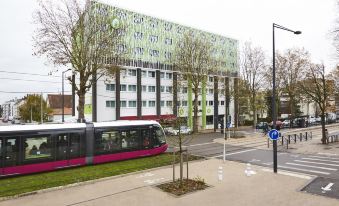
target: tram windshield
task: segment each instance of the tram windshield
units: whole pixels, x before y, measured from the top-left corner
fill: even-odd
[[[166,142],[165,135],[162,128],[158,126],[156,126],[154,127],[155,131],[155,139],[161,144],[165,144]]]

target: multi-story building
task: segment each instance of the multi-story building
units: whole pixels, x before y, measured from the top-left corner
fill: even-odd
[[[15,114],[15,111],[14,106],[16,102],[16,99],[12,99],[12,100],[7,101],[3,104],[2,105],[3,112],[2,113],[2,117],[5,118],[9,119],[11,120]]]
[[[118,49],[125,53],[124,61],[120,62],[121,71],[116,73],[114,78],[103,77],[96,82],[96,90],[86,96],[85,114],[86,120],[102,121],[130,119],[165,119],[179,116],[187,119],[188,124],[192,127],[193,113],[193,97],[191,87],[185,82],[179,86],[179,72],[173,69],[172,57],[180,40],[187,31],[192,31],[206,37],[212,42],[214,60],[219,63],[217,72],[208,76],[206,84],[202,84],[201,92],[199,98],[199,124],[201,129],[217,127],[219,119],[224,118],[226,106],[230,109],[230,116],[234,117],[235,104],[233,100],[227,106],[225,101],[226,85],[232,86],[237,83],[238,69],[238,41],[234,39],[174,23],[101,3],[92,2],[91,9],[102,15],[112,15],[115,21],[124,25],[123,36],[123,42]],[[97,93],[96,97],[91,95]]]

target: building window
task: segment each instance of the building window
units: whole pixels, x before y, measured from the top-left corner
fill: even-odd
[[[172,107],[172,101],[166,101],[167,108],[168,107]]]
[[[182,105],[183,107],[187,107],[187,101],[182,101]]]
[[[206,124],[209,125],[213,125],[213,115],[209,115],[211,116],[206,116]]]
[[[171,93],[172,93],[172,86],[167,86],[166,88],[166,92]]]
[[[142,101],[142,107],[147,107],[147,101]]]
[[[142,91],[145,92],[147,91],[147,86],[146,85],[142,85]]]
[[[214,92],[214,90],[213,89],[209,89],[209,94],[213,94]]]
[[[137,15],[134,15],[134,23],[138,24],[142,23],[144,19],[142,19],[144,18]]]
[[[128,85],[128,91],[130,91],[135,92],[136,90],[136,85]]]
[[[142,77],[146,77],[147,75],[147,71],[141,71]]]
[[[157,21],[153,19],[151,19],[150,22],[150,27],[152,28],[156,28],[158,25],[158,21]]]
[[[126,106],[126,101],[120,101],[120,107],[126,107],[127,105]]]
[[[165,52],[165,58],[167,59],[171,59],[172,54],[170,53],[172,52]]]
[[[140,47],[136,47],[134,50],[135,55],[143,55],[144,49]]]
[[[152,35],[150,35],[149,40],[151,43],[157,43],[158,41],[158,36]]]
[[[166,79],[172,79],[172,73],[166,73]]]
[[[163,26],[165,26],[165,30],[168,31],[170,31],[172,28],[172,24],[168,23],[164,23],[166,24]]]
[[[121,84],[120,87],[120,91],[126,91],[127,89],[126,85],[125,84]]]
[[[209,101],[209,106],[213,106],[214,101],[213,103],[213,101]]]
[[[24,160],[33,160],[46,158],[50,158],[52,153],[51,152],[52,145],[51,138],[52,137],[46,136],[38,136],[40,137],[35,137],[25,138],[25,142],[24,143],[25,147]]]
[[[128,75],[131,76],[136,76],[136,70],[134,69],[129,69],[128,71]]]
[[[151,49],[149,50],[150,56],[159,57],[159,51],[157,50],[153,50]]]
[[[114,108],[115,106],[115,101],[106,101],[106,107],[109,107]]]
[[[109,91],[115,91],[115,84],[106,84],[106,90]]]
[[[160,78],[165,78],[165,73],[164,72],[160,72]]]
[[[141,32],[135,32],[134,35],[135,39],[141,40],[143,37],[143,33]]]
[[[183,27],[179,26],[177,28],[177,32],[178,34],[182,34],[184,30]]]
[[[155,86],[148,86],[148,92],[155,92]]]
[[[160,92],[164,92],[165,90],[165,86],[160,86]]]
[[[123,53],[126,52],[127,48],[126,45],[121,44],[119,45],[118,46],[118,51],[119,53]]]
[[[198,101],[198,106],[201,106],[201,101]]]
[[[182,93],[187,93],[187,87],[183,87],[182,89]]]
[[[165,102],[164,101],[160,101],[160,106],[163,107],[165,106]]]
[[[148,76],[152,78],[155,78],[155,72],[153,71],[148,71]]]
[[[209,77],[209,82],[213,82],[213,77]]]
[[[225,105],[225,102],[224,101],[220,101],[221,106]]]
[[[155,101],[149,101],[149,107],[155,107]]]
[[[165,39],[165,44],[168,45],[172,45],[172,39],[168,38]]]
[[[134,107],[132,108],[136,107],[136,101],[129,101],[128,104],[129,107]]]

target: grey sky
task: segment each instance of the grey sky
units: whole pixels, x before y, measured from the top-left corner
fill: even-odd
[[[193,1],[173,0],[162,1],[156,0],[103,0],[103,2],[149,15],[227,36],[240,40],[240,45],[247,40],[251,40],[255,45],[262,46],[270,58],[272,54],[272,22],[276,23],[294,30],[301,30],[303,34],[297,36],[285,31],[277,30],[276,35],[276,49],[281,51],[293,47],[303,47],[310,52],[314,62],[323,61],[329,70],[333,68],[336,63],[329,33],[333,26],[336,15],[335,0],[222,0],[210,0],[206,1],[198,0]],[[32,35],[35,27],[32,23],[32,13],[37,6],[36,0],[12,0],[2,2],[0,9],[0,23],[1,27],[0,42],[0,71],[9,71],[46,74],[55,69],[52,65],[45,65],[46,59],[32,56]],[[0,87],[0,91],[33,92],[61,92],[61,77],[47,77],[0,73]],[[22,97],[24,94],[10,94],[0,92],[0,103],[15,97]],[[1,78],[13,78],[56,82],[51,83],[5,80]],[[66,85],[66,90],[70,91],[70,87]],[[53,75],[61,76],[60,72]]]

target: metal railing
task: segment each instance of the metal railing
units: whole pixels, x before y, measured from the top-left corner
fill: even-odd
[[[289,146],[290,143],[291,145],[291,140],[295,145],[298,141],[300,142],[304,141],[308,141],[308,140],[312,139],[312,132],[304,132],[306,133],[302,133],[296,134],[298,133],[293,134],[289,134],[285,136],[280,134],[279,132],[279,137],[281,137],[277,140],[278,145],[284,146],[285,144],[287,150]],[[268,149],[271,141],[273,144],[273,141],[268,138],[267,139],[267,145]],[[337,140],[339,140],[339,135],[338,133],[337,137],[338,135]]]
[[[337,142],[339,142],[339,134],[332,134],[334,135],[329,135],[327,138],[327,144]]]

